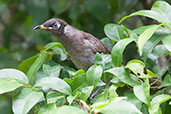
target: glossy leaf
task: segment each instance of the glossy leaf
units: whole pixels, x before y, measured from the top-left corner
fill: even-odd
[[[141,101],[146,104],[150,106],[150,87],[148,79],[146,79],[146,81],[140,85],[137,85],[133,87],[133,90],[136,97]]]
[[[66,82],[59,78],[55,77],[45,77],[41,79],[37,82],[36,83],[34,86],[35,87],[39,86],[48,87],[60,92],[66,94],[66,95],[70,95],[72,92],[71,88],[70,87]]]
[[[170,53],[171,51],[171,35],[168,35],[162,39],[162,41],[164,45],[168,50]]]
[[[135,80],[132,78],[131,77],[129,73],[128,69],[126,69],[122,67],[118,67],[114,68],[104,71],[110,73],[116,76],[117,76],[117,78],[121,80],[123,82],[131,86],[134,86],[139,84],[141,83],[137,80]]]
[[[103,72],[103,70],[101,66],[100,66],[94,65],[90,67],[86,73],[86,78],[89,85],[94,85],[95,87],[100,80]]]
[[[103,68],[105,70],[113,67],[112,60],[111,59],[111,55],[107,54],[101,54],[97,53],[95,57],[95,64],[97,65],[101,65]]]
[[[46,94],[47,104],[51,104],[55,103],[59,105],[62,105],[66,102],[65,95],[61,94],[63,93],[59,93],[52,91],[50,91]]]
[[[144,45],[147,41],[147,40],[151,38],[151,37],[154,33],[156,29],[160,27],[162,24],[158,25],[154,25],[147,29],[141,34],[140,35],[138,38],[138,45],[140,56],[142,55],[142,52]]]
[[[43,70],[46,75],[52,77],[59,77],[61,69],[61,67],[62,66],[58,65],[52,67],[46,64],[43,64]]]
[[[50,105],[45,105],[41,107],[40,108],[38,114],[50,114],[48,113],[52,110],[55,110],[56,108],[56,104],[48,104]]]
[[[4,93],[13,91],[18,88],[22,86],[23,84],[20,83],[13,79],[7,78],[1,78],[0,81],[0,94],[3,94]]]
[[[112,50],[111,57],[112,57],[112,61],[115,67],[120,67],[122,64],[122,56],[123,52],[127,45],[133,41],[135,40],[132,38],[128,38],[126,39],[125,39],[118,41],[115,45]]]
[[[31,65],[36,59],[38,56],[38,55],[34,56],[33,56],[21,62],[17,69],[23,71],[25,73],[27,73],[28,70]]]
[[[1,78],[5,78],[14,79],[20,81],[20,82],[28,84],[28,79],[26,75],[22,72],[18,70],[14,69],[9,69],[8,68],[0,70],[0,80]]]
[[[43,63],[48,55],[47,52],[43,51],[43,52],[39,54],[39,56],[31,66],[28,71],[27,74],[27,75],[29,79],[29,83],[32,84],[33,84],[37,73]]]
[[[93,90],[93,86],[87,86],[82,88],[81,89],[81,94],[80,99],[84,100],[85,102],[91,94]]]
[[[167,100],[171,99],[171,96],[166,94],[161,94],[157,96],[152,99],[151,103],[151,107],[149,107],[149,110],[150,114],[158,114],[158,113],[160,109],[159,105],[160,107],[160,103],[161,104],[164,102],[169,101]]]
[[[61,47],[59,48],[64,49],[63,45],[61,43],[57,42],[50,42],[52,43],[48,43],[45,47],[45,49],[46,51],[55,47]]]
[[[76,91],[78,89],[84,84],[86,83],[86,75],[85,74],[81,74],[83,75],[76,76],[73,80],[71,84],[72,91]]]
[[[154,34],[145,44],[143,48],[143,51],[142,56],[145,62],[146,62],[147,58],[149,53],[152,52],[153,49],[155,45],[156,45],[167,35],[163,34],[165,35],[160,35]]]
[[[158,87],[160,88],[164,87],[171,86],[171,76],[168,74],[167,74],[163,81],[162,80],[162,84]]]
[[[127,113],[134,114],[143,114],[141,111],[136,108],[136,106],[135,106],[129,102],[128,102],[124,100],[123,100],[115,99],[117,100],[113,100],[110,104],[109,103],[106,107],[102,108],[102,113],[105,114],[129,114]]]
[[[124,34],[124,30],[121,26],[114,24],[107,24],[106,26],[105,24],[104,31],[107,37],[114,41],[118,41],[123,38]]]
[[[34,108],[32,107],[39,102],[44,100],[44,96],[42,91],[38,91],[31,88],[25,88],[23,89],[14,97],[12,105],[13,112],[16,114],[26,114],[32,109],[30,108]]]
[[[70,114],[68,113],[77,114],[85,114],[87,113],[82,110],[78,108],[71,106],[63,106],[61,107],[60,107],[54,110],[51,110],[49,114]]]

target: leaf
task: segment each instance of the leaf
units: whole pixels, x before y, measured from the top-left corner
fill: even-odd
[[[55,47],[58,47],[64,50],[64,48],[62,44],[58,42],[52,42],[48,43],[45,47],[45,51],[46,51]]]
[[[38,56],[39,55],[34,55],[36,56],[33,56],[21,62],[17,69],[23,71],[25,73],[27,73],[28,68],[29,68],[34,61],[35,61]]]
[[[46,95],[47,100],[47,104],[51,104],[56,103],[54,104],[62,105],[66,102],[65,95],[61,94],[63,93],[58,93],[53,91],[49,91]]]
[[[145,64],[146,63],[147,57],[149,53],[153,50],[154,46],[158,44],[166,35],[164,34],[163,36],[162,34],[160,35],[154,34],[145,44],[143,48],[143,51],[142,56],[144,60]]]
[[[0,79],[3,78],[5,78],[14,79],[23,83],[24,83],[28,84],[28,80],[26,75],[22,72],[18,70],[14,69],[9,69],[8,68],[0,70]]]
[[[86,73],[86,75],[87,83],[90,85],[94,85],[95,87],[100,80],[103,72],[103,70],[101,66],[100,66],[94,65],[90,67]]]
[[[93,90],[93,86],[88,86],[81,88],[81,94],[80,99],[83,99],[81,100],[86,101],[90,95]]]
[[[95,60],[95,64],[97,65],[101,65],[103,68],[105,70],[113,67],[112,60],[111,59],[111,55],[109,54],[102,54],[96,53]]]
[[[23,84],[20,83],[13,79],[7,78],[0,78],[0,94],[3,94],[4,93],[13,91],[18,88],[22,86]]]
[[[56,109],[56,104],[50,104],[42,106],[41,106],[39,110],[38,114],[49,114],[50,111]]]
[[[137,107],[132,104],[124,100],[117,99],[112,101],[110,102],[112,103],[110,103],[106,106],[103,108],[102,109],[102,113],[105,114],[143,114],[141,111],[136,108]]]
[[[167,74],[163,81],[162,82],[162,83],[158,88],[166,87],[171,85],[171,79],[169,74]]]
[[[171,99],[171,96],[166,94],[161,94],[157,96],[152,99],[151,103],[151,107],[149,107],[149,110],[150,114],[158,114],[158,112],[160,109],[159,105],[160,107],[160,103],[161,104],[164,102],[169,101],[167,100]]]
[[[112,50],[111,57],[112,57],[112,61],[115,67],[120,67],[122,64],[122,56],[123,52],[127,45],[133,41],[135,40],[132,38],[127,38],[122,40],[121,40],[116,43]]]
[[[137,85],[133,87],[133,90],[135,95],[139,100],[143,102],[149,106],[150,106],[150,87],[148,79],[146,79],[146,81],[140,85]]]
[[[78,89],[84,84],[85,84],[86,80],[86,75],[85,74],[81,74],[81,75],[75,77],[72,82],[71,85],[72,91],[76,91]]]
[[[67,100],[69,103],[70,106],[71,104],[75,98],[76,98],[78,94],[74,96],[71,95],[67,97]]]
[[[86,114],[86,112],[78,108],[71,106],[64,106],[60,107],[54,110],[51,110],[49,114],[70,114],[68,113],[77,114]]]
[[[135,80],[134,81],[132,77],[131,79],[131,77],[128,70],[122,67],[118,67],[114,68],[104,71],[110,73],[118,77],[118,79],[119,79],[123,82],[131,86],[134,86],[140,84],[140,82]]]
[[[124,34],[124,30],[123,27],[120,26],[116,24],[108,24],[106,25],[105,25],[104,29],[105,35],[109,38],[114,41],[118,41],[123,38]]]
[[[130,61],[129,61],[125,67],[125,68],[129,68],[134,74],[141,78],[144,78],[151,77],[149,78],[153,77],[157,77],[158,79],[158,76],[153,73],[149,70],[147,68],[147,74],[144,74],[144,71],[145,65],[142,61],[138,60],[132,60]]]
[[[147,29],[141,34],[140,35],[138,38],[138,45],[140,56],[142,55],[142,51],[145,43],[146,43],[149,38],[150,40],[150,38],[153,34],[157,28],[159,28],[162,24],[158,25],[154,25]]]
[[[170,53],[171,51],[171,35],[168,35],[162,39],[162,42],[166,48],[167,48]]]
[[[163,55],[167,53],[168,53],[168,51],[165,47],[164,45],[158,45],[153,49],[152,54],[156,56],[158,57],[156,58],[158,58]]]
[[[59,77],[61,69],[61,66],[60,65],[52,66],[52,67],[46,64],[43,64],[43,71],[47,76],[52,77]]]
[[[60,92],[66,94],[67,95],[71,95],[72,91],[71,88],[66,82],[59,78],[55,77],[45,77],[37,81],[35,85],[33,86],[35,87],[39,86],[48,87]]]
[[[31,88],[24,88],[14,97],[12,105],[13,112],[16,114],[27,114],[33,106],[39,102],[44,100],[44,96],[42,91],[38,91]]]
[[[44,51],[40,53],[39,56],[31,66],[28,71],[27,74],[27,75],[29,79],[29,83],[32,84],[33,84],[37,73],[43,63],[48,55],[47,52]]]

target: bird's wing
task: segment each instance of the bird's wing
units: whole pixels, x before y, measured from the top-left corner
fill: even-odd
[[[98,53],[97,52],[105,54],[110,54],[111,53],[111,49],[108,47],[98,39],[92,35],[88,33],[87,32],[84,36],[84,38],[90,41],[91,44],[92,42],[93,47],[94,48],[92,48],[94,53]]]

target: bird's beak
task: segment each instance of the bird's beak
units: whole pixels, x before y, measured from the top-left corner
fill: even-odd
[[[46,30],[48,28],[42,25],[38,25],[34,27],[33,30],[40,29]]]

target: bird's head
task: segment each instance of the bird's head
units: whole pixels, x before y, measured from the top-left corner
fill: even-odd
[[[57,18],[52,18],[54,19],[50,19],[43,23],[43,24],[35,26],[33,29],[34,30],[40,29],[48,31],[56,35],[58,34],[62,34],[64,31],[64,29],[67,24],[66,22],[62,20]]]

